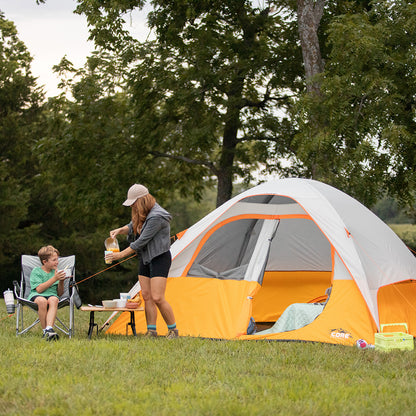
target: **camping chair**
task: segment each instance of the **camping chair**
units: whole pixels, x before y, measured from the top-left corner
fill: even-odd
[[[23,317],[24,305],[35,311],[38,311],[38,304],[27,299],[30,292],[30,275],[33,268],[42,266],[40,260],[37,256],[26,255],[22,255],[21,262],[22,267],[21,272],[21,280],[20,284],[16,281],[13,282],[15,296],[17,300],[16,325],[16,336],[24,334],[40,322],[38,318],[28,326],[25,326]],[[74,304],[79,308],[82,304],[75,284],[75,255],[65,257],[59,257],[59,268],[62,269],[66,267],[70,269],[72,277],[65,280],[64,291],[58,303],[58,310],[69,305],[69,323],[65,324],[57,315],[55,322],[55,327],[71,338],[74,332]]]

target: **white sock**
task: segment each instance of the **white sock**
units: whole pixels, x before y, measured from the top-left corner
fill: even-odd
[[[48,330],[53,329],[51,326],[47,326],[44,331]]]

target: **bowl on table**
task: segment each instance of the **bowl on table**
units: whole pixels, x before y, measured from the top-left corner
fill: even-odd
[[[106,308],[113,308],[117,307],[117,301],[113,300],[103,300],[102,303],[105,309]]]

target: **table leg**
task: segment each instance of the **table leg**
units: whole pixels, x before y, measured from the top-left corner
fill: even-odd
[[[132,310],[131,312],[131,325],[132,331],[134,336],[136,336],[135,319],[135,314]]]
[[[98,324],[95,323],[94,316],[94,311],[90,311],[90,319],[88,333],[88,338],[91,339],[92,333],[95,325],[97,328],[97,337],[98,335]]]
[[[126,336],[128,332],[128,326],[130,326],[132,331],[133,335],[136,336],[135,319],[134,311],[130,311],[130,322],[126,324]]]

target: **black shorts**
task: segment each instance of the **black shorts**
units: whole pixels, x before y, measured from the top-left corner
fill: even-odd
[[[54,295],[46,296],[38,295],[33,296],[31,299],[28,299],[33,302],[34,302],[37,297],[43,297],[47,300],[51,297],[57,297],[59,300],[59,297]]]
[[[139,266],[139,275],[151,278],[154,277],[167,277],[169,272],[170,267],[172,262],[170,250],[164,253],[152,259],[150,263],[146,265],[141,260]]]

